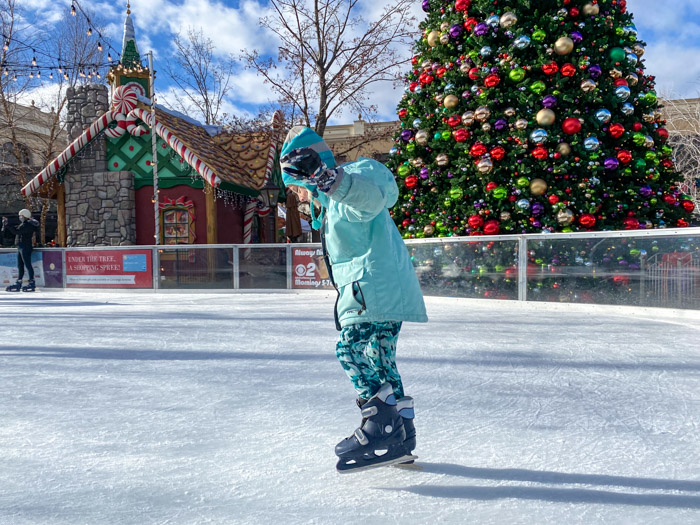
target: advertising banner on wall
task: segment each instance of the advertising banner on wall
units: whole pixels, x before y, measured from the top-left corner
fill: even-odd
[[[18,278],[18,254],[16,250],[8,253],[0,253],[0,286],[2,286],[2,291],[6,287],[15,283]],[[42,287],[45,285],[44,281],[43,260],[41,252],[33,251],[31,257],[35,283],[37,287]],[[25,268],[24,281],[28,280],[28,276]]]
[[[323,255],[322,248],[292,247],[292,254],[293,278],[293,288],[298,289],[333,289]]]
[[[153,288],[152,261],[152,252],[148,250],[86,250],[84,251],[66,251],[66,286],[71,287],[129,288]]]

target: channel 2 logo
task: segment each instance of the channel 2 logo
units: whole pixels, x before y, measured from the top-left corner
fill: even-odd
[[[296,265],[295,270],[295,274],[299,277],[305,277],[314,278],[316,274],[317,270],[317,265],[313,262],[306,264],[300,264]]]

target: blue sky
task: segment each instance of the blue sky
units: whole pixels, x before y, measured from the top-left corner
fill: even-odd
[[[265,0],[131,0],[131,8],[141,54],[153,49],[156,60],[155,69],[163,71],[161,64],[171,56],[173,36],[180,30],[185,30],[190,26],[203,29],[221,54],[237,53],[245,47],[272,53],[276,51],[274,39],[262,32],[257,21],[267,8]],[[628,8],[634,15],[640,38],[648,43],[646,55],[646,72],[657,77],[657,89],[662,96],[675,98],[700,96],[700,0],[628,0]],[[253,110],[256,106],[275,100],[275,96],[254,73],[241,68],[235,79],[235,87],[225,110],[239,113]],[[96,12],[106,23],[106,34],[114,47],[121,49],[126,1],[82,0],[81,5]],[[62,12],[70,9],[70,0],[18,0],[32,22],[50,31]],[[395,120],[395,109],[402,90],[386,86],[375,91],[372,101],[380,106],[379,118],[383,120]],[[166,76],[162,73],[157,80],[156,89],[160,94],[161,102],[168,103],[171,87]],[[378,2],[370,0],[360,0],[360,9],[370,12],[377,9]],[[346,113],[332,123],[346,123],[353,121],[353,116]],[[420,1],[416,0],[416,14],[421,19]]]

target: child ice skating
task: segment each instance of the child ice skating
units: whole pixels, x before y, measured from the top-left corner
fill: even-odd
[[[33,249],[33,242],[34,236],[39,230],[40,223],[33,219],[30,210],[24,208],[18,212],[20,224],[15,228],[9,225],[6,217],[2,217],[2,232],[6,229],[12,234],[17,236],[18,240],[17,246],[18,250],[17,259],[18,275],[18,279],[16,283],[7,287],[5,291],[16,292],[22,291],[31,292],[35,291],[34,271],[31,262],[31,256]],[[29,279],[28,284],[22,288],[25,267],[26,267]]]
[[[365,158],[338,166],[327,144],[310,128],[294,126],[287,136],[281,152],[281,164],[285,185],[297,193],[302,200],[311,201],[313,228],[321,230],[324,252],[330,275],[338,294],[335,307],[336,328],[340,331],[335,353],[358,394],[357,402],[362,414],[361,426],[350,436],[337,444],[335,451],[339,458],[337,468],[341,472],[413,461],[411,454],[416,445],[412,398],[406,395],[395,361],[396,342],[403,322],[428,322],[419,284],[406,247],[388,211],[397,201],[398,189],[392,173],[378,161]],[[321,205],[319,217],[314,216],[314,200]]]

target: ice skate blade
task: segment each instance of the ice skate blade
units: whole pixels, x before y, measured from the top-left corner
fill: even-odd
[[[424,471],[422,466],[411,461],[411,462],[401,463],[395,464],[391,466],[404,470]]]
[[[407,455],[392,459],[382,462],[376,463],[369,465],[365,465],[354,467],[351,465],[346,465],[347,468],[343,469],[337,468],[338,473],[343,474],[352,473],[357,472],[364,471],[376,468],[395,465],[399,463],[410,461],[417,459],[417,456],[410,455]]]

